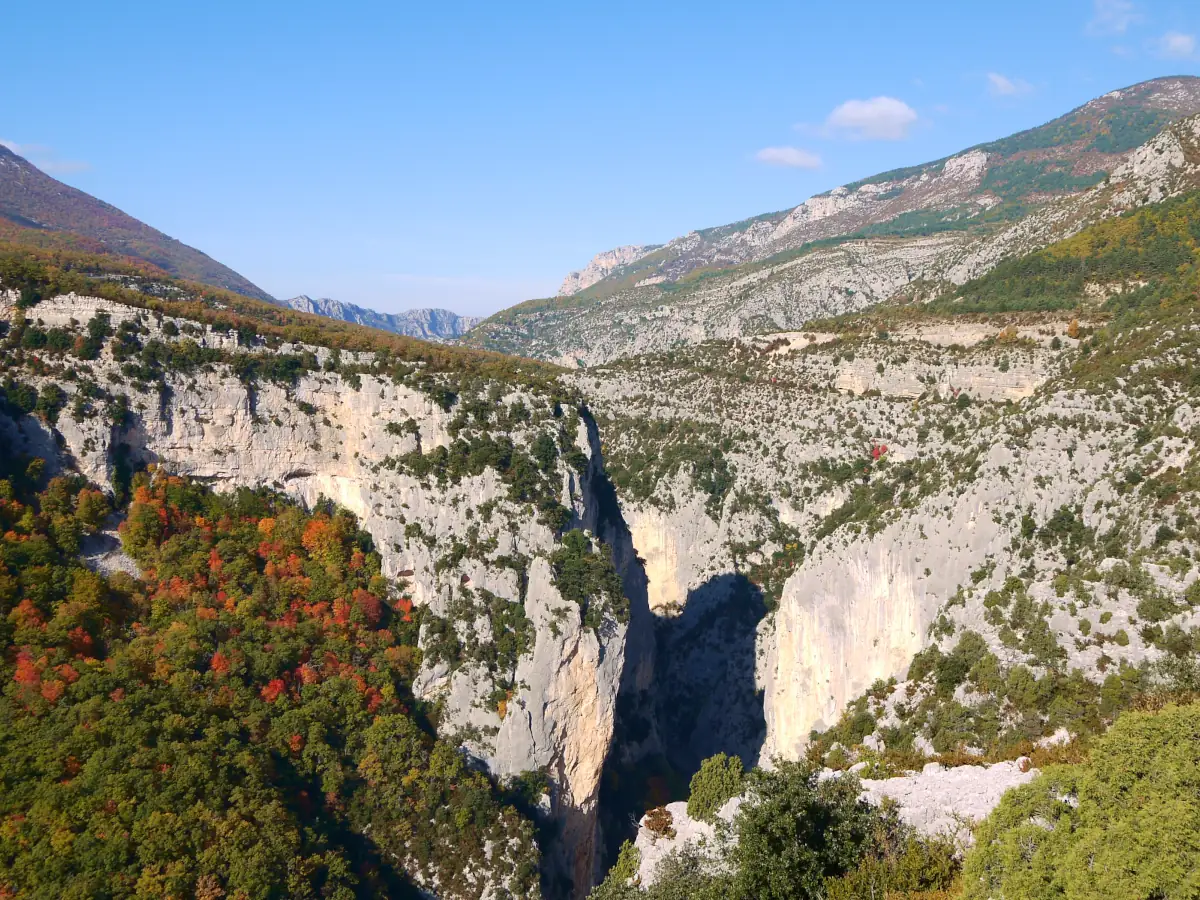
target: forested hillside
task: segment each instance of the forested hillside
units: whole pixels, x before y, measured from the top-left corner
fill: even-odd
[[[270,296],[243,277],[200,251],[162,233],[130,216],[113,206],[56,180],[4,146],[0,145],[0,239],[19,245],[48,249],[65,249],[102,254],[146,266],[152,271],[227,289],[248,296],[268,300]]]
[[[110,499],[77,476],[43,480],[44,461],[4,459],[0,552],[0,626],[10,650],[1,663],[5,688],[0,707],[0,885],[12,897],[313,897],[404,896],[413,892],[405,868],[448,895],[471,896],[472,871],[501,860],[513,896],[536,893],[538,856],[531,826],[483,775],[469,770],[455,749],[436,738],[425,706],[410,691],[421,658],[416,639],[423,612],[380,573],[380,557],[352,516],[327,506],[308,512],[278,496],[246,490],[225,497],[153,468],[131,481],[121,543],[143,574],[102,574],[81,566],[76,555],[110,513]]]

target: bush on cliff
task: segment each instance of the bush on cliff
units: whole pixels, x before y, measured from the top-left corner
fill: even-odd
[[[719,753],[702,761],[700,769],[691,779],[687,811],[692,818],[709,822],[713,821],[718,810],[729,800],[742,792],[744,779],[743,766],[740,758]]]

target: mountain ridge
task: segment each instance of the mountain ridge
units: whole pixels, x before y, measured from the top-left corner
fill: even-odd
[[[0,145],[0,237],[14,244],[56,249],[70,249],[115,256],[148,265],[166,274],[272,302],[274,298],[244,277],[201,251],[163,233],[104,201],[52,178],[27,160],[6,147]]]
[[[724,225],[693,230],[666,243],[635,248],[620,247],[597,255],[588,268],[614,257],[603,277],[568,292],[569,274],[559,294],[574,293],[600,286],[609,278],[632,274],[627,268],[638,262],[639,285],[654,277],[672,282],[698,268],[721,268],[762,259],[807,243],[890,221],[917,210],[952,210],[960,203],[979,207],[956,212],[969,217],[1006,202],[1045,195],[1067,193],[1097,184],[1104,166],[1148,140],[1172,121],[1200,111],[1200,76],[1163,76],[1106,93],[1046,123],[996,140],[980,143],[930,162],[884,171],[817,194],[789,209],[762,214]],[[618,261],[622,250],[644,251],[624,261]]]
[[[528,301],[491,316],[467,340],[485,348],[544,358],[569,366],[601,364],[625,356],[705,341],[801,327],[806,320],[855,311],[886,301],[905,302],[939,295],[983,273],[1002,258],[1041,248],[1105,216],[1194,187],[1197,158],[1194,129],[1181,127],[1180,113],[1200,114],[1200,77],[1170,77],[1110,92],[1043,126],[921,166],[891,171],[812,198],[791,209],[679,237],[572,296]]]
[[[385,313],[326,297],[314,298],[302,294],[284,301],[283,305],[293,309],[412,337],[435,341],[455,340],[461,337],[482,321],[481,317],[460,315],[449,310],[438,308],[420,308],[392,314]]]

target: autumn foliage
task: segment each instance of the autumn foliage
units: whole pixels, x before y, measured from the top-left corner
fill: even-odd
[[[420,612],[382,576],[379,556],[351,515],[323,505],[311,513],[276,496],[245,490],[223,497],[185,479],[154,470],[134,476],[120,538],[142,574],[101,576],[78,563],[75,547],[53,535],[84,535],[100,526],[109,510],[107,496],[78,478],[45,481],[38,466],[8,470],[0,462],[0,593],[0,681],[0,896],[163,897],[407,896],[409,876],[396,860],[449,888],[447,896],[470,896],[464,874],[486,863],[488,845],[512,842],[526,861],[517,881],[536,895],[537,855],[530,825],[500,801],[495,787],[438,740],[410,685],[421,659],[417,644]]]

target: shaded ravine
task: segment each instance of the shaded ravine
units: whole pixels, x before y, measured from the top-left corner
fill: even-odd
[[[689,781],[704,759],[718,752],[739,756],[747,767],[756,764],[767,733],[762,694],[755,682],[757,629],[767,610],[760,590],[741,573],[723,573],[688,591],[683,611],[672,617],[658,617],[648,608],[648,576],[624,518],[617,493],[604,468],[598,429],[587,409],[583,410],[592,461],[584,484],[588,517],[584,524],[610,548],[630,604],[630,617],[612,741],[605,761],[598,808],[599,836],[595,878],[598,882],[614,861],[622,841],[635,837],[639,819],[650,808],[687,797]]]

